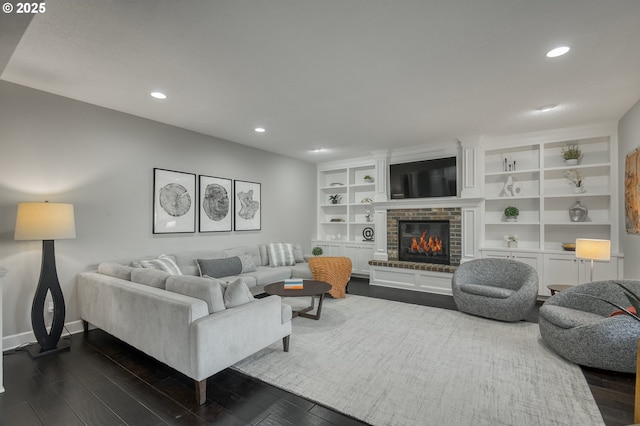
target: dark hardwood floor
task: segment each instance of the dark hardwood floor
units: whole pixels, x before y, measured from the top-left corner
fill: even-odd
[[[71,337],[72,351],[32,361],[25,351],[6,351],[3,358],[5,393],[0,394],[0,425],[7,425],[222,425],[360,425],[364,423],[230,369],[220,372],[207,381],[207,403],[199,407],[195,402],[193,381],[107,334],[99,330],[92,330],[87,338],[80,333]],[[633,423],[633,398],[635,374],[622,374],[583,368],[585,375],[607,425],[625,425]],[[452,297],[375,287],[369,287],[366,280],[354,278],[349,285],[349,293],[455,310]],[[537,321],[537,312],[527,320]]]

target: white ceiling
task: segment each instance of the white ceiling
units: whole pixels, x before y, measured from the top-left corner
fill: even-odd
[[[640,98],[640,0],[232,0],[216,1],[140,0],[48,0],[46,13],[34,16],[2,73],[1,79],[311,162],[348,158],[390,147],[409,147],[481,135],[509,134],[617,120]],[[547,50],[565,44],[573,48],[565,57],[546,59]],[[544,104],[559,104],[558,110],[544,114],[533,110]],[[165,91],[169,98],[163,102],[148,97],[151,90]],[[259,125],[268,131],[259,135],[252,130]],[[327,148],[324,153],[310,153],[316,147]]]

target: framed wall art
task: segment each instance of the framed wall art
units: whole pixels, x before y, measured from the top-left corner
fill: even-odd
[[[232,230],[232,180],[223,178],[200,175],[199,178],[199,232],[223,232]]]
[[[640,234],[640,153],[639,148],[632,153],[626,156],[625,165],[624,185],[625,209],[625,224],[626,232],[632,234]]]
[[[234,180],[234,228],[236,231],[257,230],[261,230],[261,184],[258,183]]]
[[[195,233],[196,189],[196,183],[195,174],[154,168],[153,220],[153,234],[178,233]]]

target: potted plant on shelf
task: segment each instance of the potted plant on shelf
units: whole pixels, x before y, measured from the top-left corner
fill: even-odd
[[[581,193],[585,192],[584,181],[579,170],[575,169],[571,169],[566,171],[564,175],[565,179],[566,179],[568,184],[574,186],[574,193]]]
[[[581,150],[578,145],[574,143],[575,144],[570,144],[566,146],[562,149],[562,156],[564,160],[567,165],[577,165],[579,162],[581,155],[582,155]]]
[[[317,246],[315,247],[313,247],[312,252],[313,255],[316,256],[321,256],[323,253],[323,249],[321,247]]]
[[[516,235],[505,235],[504,238],[507,243],[508,248],[517,248],[518,238],[518,236]]]
[[[364,179],[365,183],[372,183],[374,178],[369,175],[365,175],[363,179]]]
[[[504,209],[504,213],[505,219],[508,222],[513,222],[517,221],[517,218],[519,214],[519,209],[513,206],[509,206]]]
[[[342,196],[339,194],[329,195],[329,199],[332,204],[338,204],[340,201]]]

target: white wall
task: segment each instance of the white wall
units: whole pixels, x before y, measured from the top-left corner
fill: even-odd
[[[619,158],[618,162],[619,168],[618,177],[619,175],[620,201],[619,211],[620,229],[620,241],[621,251],[625,254],[624,269],[624,276],[628,279],[640,279],[640,264],[638,254],[640,251],[640,235],[636,234],[627,234],[625,228],[625,210],[624,189],[625,157],[640,147],[640,101],[638,101],[622,118],[619,122],[618,127],[619,149]]]
[[[31,304],[40,271],[41,242],[13,241],[17,203],[24,201],[68,202],[75,205],[77,239],[56,241],[56,253],[58,273],[67,306],[66,323],[79,319],[75,302],[75,275],[81,271],[91,269],[104,260],[158,254],[180,250],[213,247],[223,248],[259,242],[282,241],[299,242],[307,249],[315,229],[316,167],[312,164],[61,97],[0,81],[0,265],[10,270],[5,279],[3,315],[5,336],[31,331],[30,316]],[[152,234],[153,167],[262,183],[262,229],[258,231],[157,235]]]

